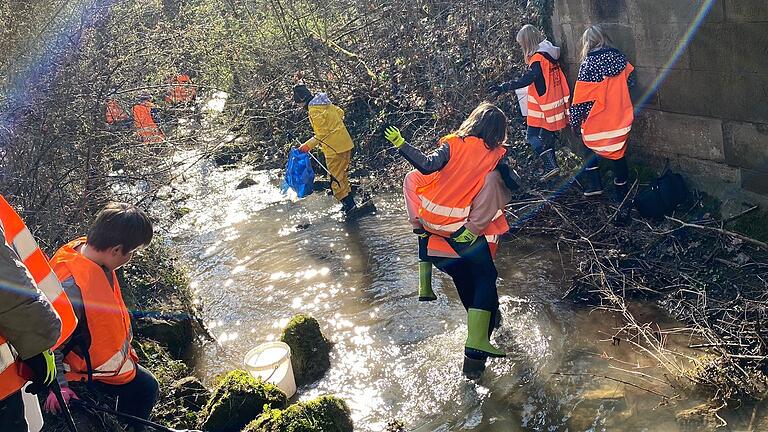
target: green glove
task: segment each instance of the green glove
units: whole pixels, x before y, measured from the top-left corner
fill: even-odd
[[[30,358],[23,362],[27,366],[32,370],[33,376],[31,380],[33,383],[47,387],[51,385],[56,378],[56,369],[55,358],[51,350],[47,350],[39,354]]]
[[[401,134],[398,128],[393,126],[389,126],[386,130],[384,135],[386,139],[392,143],[396,148],[400,148],[405,142],[405,138]]]
[[[473,233],[469,230],[463,227],[452,234],[451,237],[456,243],[460,243],[466,245],[471,245],[478,239],[478,235]]]

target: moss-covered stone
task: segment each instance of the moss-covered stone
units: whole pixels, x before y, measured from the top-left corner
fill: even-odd
[[[247,426],[243,432],[353,432],[353,424],[349,409],[342,399],[332,396],[322,396],[312,400],[295,404],[283,410],[277,409],[266,410],[262,415]]]
[[[189,368],[181,361],[173,359],[168,350],[156,341],[140,338],[136,338],[133,342],[133,346],[139,357],[139,362],[153,373],[159,381],[161,389],[167,389],[175,381],[189,375]]]
[[[316,319],[304,314],[300,314],[293,317],[281,335],[281,340],[291,347],[291,361],[296,382],[299,386],[313,382],[322,377],[330,367],[330,356],[331,344],[324,336]]]
[[[202,429],[212,432],[239,432],[244,426],[264,412],[265,407],[274,408],[284,408],[287,404],[287,397],[275,386],[252,377],[247,371],[236,370],[227,374],[220,379],[212,395],[201,414],[201,423]]]

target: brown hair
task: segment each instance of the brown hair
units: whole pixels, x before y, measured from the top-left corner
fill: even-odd
[[[519,30],[516,36],[516,41],[521,47],[525,58],[525,62],[528,63],[530,59],[537,51],[541,42],[546,39],[540,30],[532,25],[527,24]]]
[[[102,251],[117,246],[122,246],[123,253],[127,253],[136,249],[141,246],[146,246],[151,242],[153,235],[153,228],[151,220],[142,210],[131,204],[113,202],[106,205],[97,215],[88,232],[87,239],[87,244],[98,250]]]
[[[605,48],[609,48],[613,47],[612,40],[603,30],[601,26],[597,25],[593,25],[586,29],[582,36],[582,41],[581,61],[585,60],[589,52],[595,49]]]
[[[463,138],[473,136],[482,139],[489,149],[494,149],[505,144],[507,137],[507,128],[508,120],[505,114],[499,108],[489,102],[484,102],[479,105],[461,125],[455,134]]]

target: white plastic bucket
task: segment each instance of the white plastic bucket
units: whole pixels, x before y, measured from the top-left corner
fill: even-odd
[[[515,91],[517,97],[521,112],[524,117],[527,117],[528,107],[527,109],[528,103],[528,90],[530,86],[517,89]]]
[[[293,371],[290,359],[291,357],[291,351],[289,346],[282,342],[269,342],[260,345],[247,353],[244,360],[245,368],[256,378],[260,378],[264,381],[274,384],[279,388],[290,398],[296,393],[296,385]]]
[[[28,427],[28,432],[38,432],[42,429],[44,422],[37,396],[30,394],[25,391],[29,383],[22,388],[22,399],[24,407],[24,412]]]

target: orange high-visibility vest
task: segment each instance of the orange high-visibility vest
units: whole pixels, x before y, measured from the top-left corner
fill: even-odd
[[[564,74],[559,64],[550,61],[540,53],[536,53],[531,58],[529,64],[539,61],[543,73],[546,85],[545,95],[539,96],[535,85],[529,86],[528,95],[528,108],[527,125],[542,128],[554,132],[564,129],[568,123],[570,91]]]
[[[134,125],[138,135],[144,143],[156,143],[161,142],[165,139],[164,135],[152,117],[151,111],[154,106],[151,102],[147,101],[133,106]]]
[[[59,281],[49,265],[47,259],[38,246],[33,236],[20,217],[1,194],[0,197],[0,222],[5,232],[4,242],[15,250],[24,264],[31,278],[53,306],[62,323],[61,334],[53,348],[57,348],[62,343],[71,336],[77,324],[77,320],[70,302],[63,290]],[[4,337],[0,334],[0,401],[19,390],[27,381],[18,375],[17,353]]]
[[[61,282],[73,277],[81,291],[87,326],[91,341],[88,351],[90,357],[91,375],[93,379],[107,384],[118,385],[126,384],[134,379],[138,357],[131,346],[132,332],[129,312],[123,300],[116,274],[112,272],[113,287],[108,280],[104,271],[100,266],[76,251],[77,247],[85,244],[87,238],[83,237],[66,244],[58,250],[51,261],[52,267]],[[66,380],[71,381],[88,380],[89,368],[83,352],[75,348],[66,355],[65,360]]]
[[[115,99],[109,98],[106,103],[106,123],[111,125],[118,122],[124,121],[129,119],[129,115],[127,113],[120,105]]]
[[[631,64],[627,63],[626,67],[619,75],[611,77],[605,77],[602,82],[591,82],[577,81],[575,86],[573,103],[595,102],[589,115],[582,125],[582,137],[584,144],[598,155],[605,158],[613,160],[621,159],[625,154],[627,141],[634,119],[634,110],[627,81],[634,68]]]
[[[196,97],[196,90],[192,83],[191,79],[187,74],[183,74],[176,77],[168,94],[165,99],[168,102],[174,104],[178,104],[190,102]]]
[[[419,209],[419,219],[426,230],[436,235],[430,236],[428,248],[439,256],[457,257],[458,256],[445,239],[463,226],[467,222],[471,207],[472,201],[482,188],[487,174],[493,170],[504,156],[506,151],[501,147],[491,150],[486,147],[483,140],[472,136],[464,138],[454,135],[449,135],[440,140],[450,146],[450,159],[444,168],[437,172],[431,183],[417,190],[421,203]],[[489,243],[497,244],[499,235],[507,231],[506,218],[497,216],[482,234],[487,236]]]

